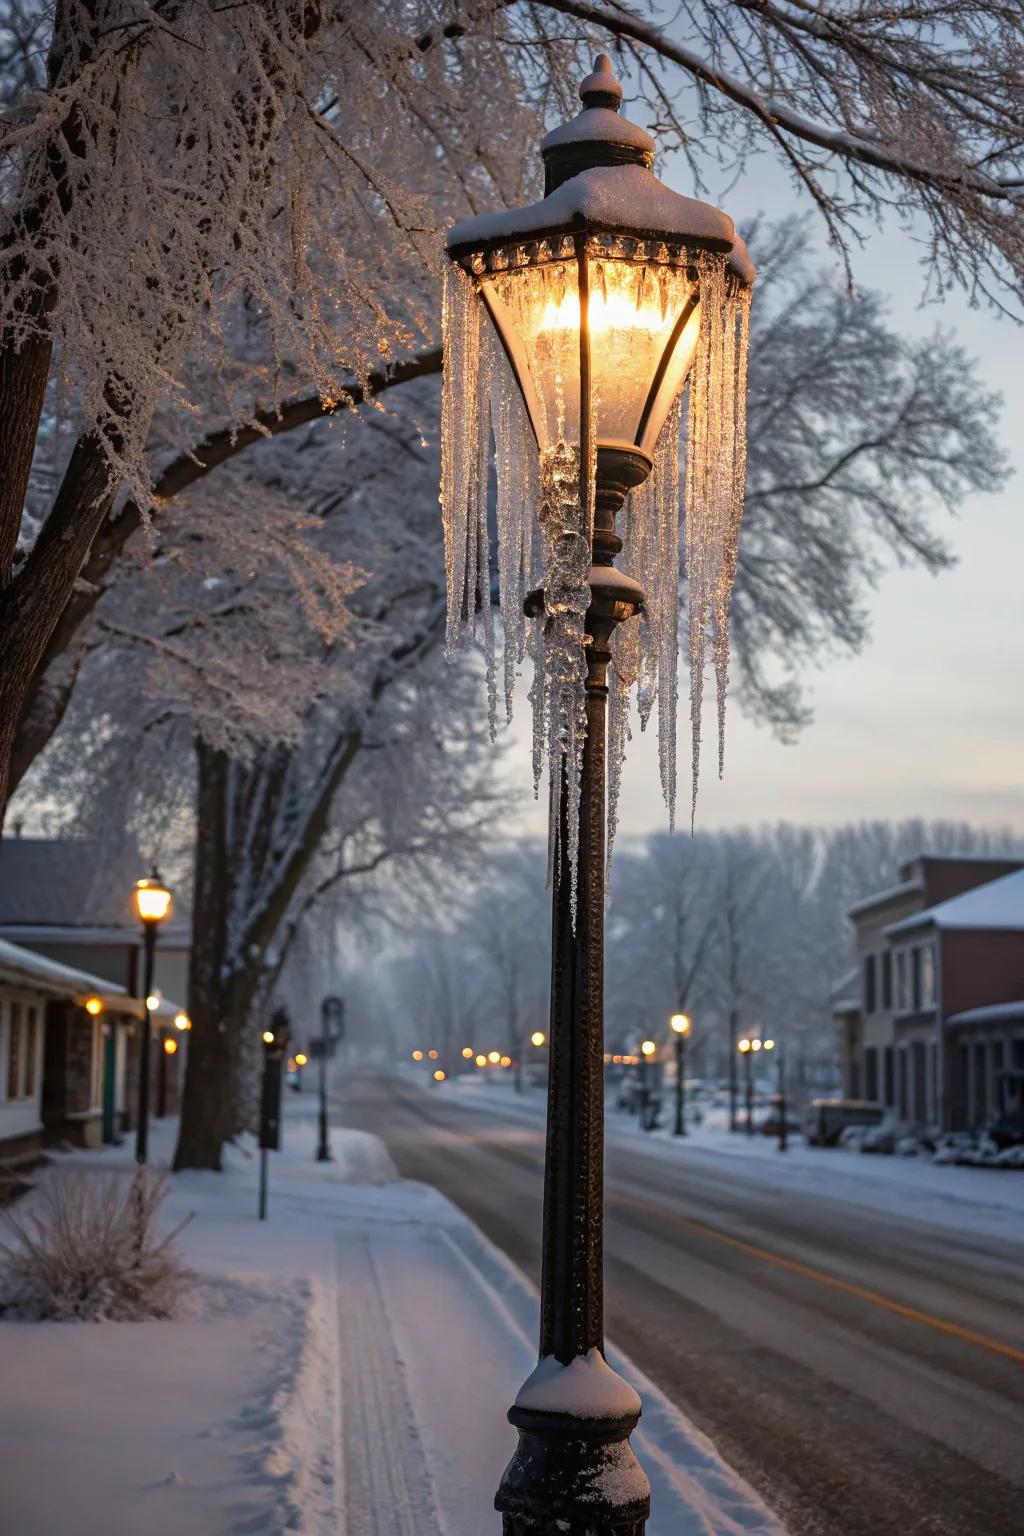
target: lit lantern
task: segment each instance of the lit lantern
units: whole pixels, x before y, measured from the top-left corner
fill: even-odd
[[[654,139],[620,115],[621,89],[604,54],[579,88],[584,110],[542,141],[546,197],[532,206],[469,218],[449,229],[444,298],[445,388],[442,409],[442,505],[446,538],[449,648],[480,627],[484,632],[492,713],[497,697],[487,497],[491,433],[495,443],[498,549],[506,711],[528,642],[523,610],[539,619],[532,642],[535,778],[547,757],[552,785],[574,785],[563,813],[568,858],[575,869],[589,643],[609,650],[609,831],[614,830],[618,780],[626,737],[630,688],[636,683],[643,724],[657,699],[663,792],[674,812],[682,394],[688,379],[685,507],[694,797],[696,793],[703,673],[709,646],[715,660],[721,728],[728,663],[728,608],[736,561],[745,476],[745,373],[752,264],[727,214],[674,192],[653,176]],[[614,517],[628,499],[622,539]]]
[[[133,901],[137,917],[144,924],[159,924],[170,915],[172,908],[172,895],[161,880],[155,869],[152,876],[138,880],[133,893]]]

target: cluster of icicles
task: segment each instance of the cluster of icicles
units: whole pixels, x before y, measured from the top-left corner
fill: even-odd
[[[483,640],[492,736],[498,712],[499,676],[493,594],[495,574],[503,640],[500,689],[509,721],[516,678],[527,653],[533,659],[533,773],[537,792],[546,762],[551,796],[551,851],[557,854],[559,785],[568,783],[565,834],[574,894],[585,712],[585,628],[594,508],[594,464],[580,477],[578,443],[562,441],[540,454],[519,389],[471,278],[446,261],[443,304],[442,503],[447,580],[449,655],[469,637]],[[680,575],[686,582],[692,747],[692,823],[698,784],[704,675],[710,651],[716,671],[720,774],[724,765],[724,722],[729,660],[728,611],[736,568],[746,469],[745,412],[750,290],[728,277],[724,256],[699,256],[700,332],[686,387],[685,438],[683,394],[676,399],[657,442],[652,476],[629,495],[617,528],[624,543],[618,562],[646,591],[644,611],[615,629],[609,673],[608,780],[608,852],[614,839],[621,769],[629,737],[629,699],[635,684],[642,729],[657,703],[660,775],[671,824],[675,817],[677,676]],[[492,562],[488,493],[494,439],[496,562]],[[524,596],[535,587],[544,592],[544,613],[534,620],[524,616]]]

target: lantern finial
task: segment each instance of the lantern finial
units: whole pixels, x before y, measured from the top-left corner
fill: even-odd
[[[606,53],[600,53],[595,60],[593,72],[582,81],[579,90],[580,98],[586,108],[601,107],[615,111],[619,110],[623,92],[621,84],[615,76],[610,58]]]

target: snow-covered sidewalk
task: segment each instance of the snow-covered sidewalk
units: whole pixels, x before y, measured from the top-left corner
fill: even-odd
[[[802,1137],[793,1137],[785,1154],[779,1153],[775,1138],[730,1133],[723,1125],[691,1123],[685,1140],[672,1136],[670,1112],[659,1130],[650,1134],[640,1129],[635,1116],[616,1110],[609,1094],[605,1135],[611,1144],[628,1144],[647,1155],[704,1168],[717,1159],[729,1159],[729,1167],[743,1180],[864,1207],[909,1221],[916,1221],[1024,1244],[1024,1171],[935,1164],[928,1159],[878,1155],[807,1146]],[[412,1072],[402,1071],[406,1080],[432,1092],[442,1092],[463,1108],[497,1111],[515,1120],[540,1126],[545,1113],[545,1093],[536,1086],[518,1094],[511,1083],[482,1075],[451,1079],[441,1090],[429,1090]]]
[[[536,1295],[524,1277],[435,1189],[398,1179],[380,1142],[358,1132],[334,1132],[335,1164],[313,1162],[314,1126],[309,1102],[288,1102],[284,1152],[271,1155],[270,1220],[256,1220],[257,1159],[233,1154],[228,1172],[175,1177],[165,1208],[168,1224],[194,1210],[180,1244],[196,1278],[189,1315],[173,1322],[80,1324],[0,1321],[3,1397],[0,1406],[0,1470],[4,1532],[31,1536],[72,1528],[80,1536],[274,1536],[288,1531],[321,1536],[481,1536],[499,1528],[492,1495],[515,1438],[504,1411],[535,1362]],[[608,1358],[642,1395],[645,1413],[633,1442],[653,1484],[650,1536],[778,1536],[781,1528],[757,1498],[656,1388],[612,1349]],[[127,1149],[67,1158],[77,1166],[130,1165]],[[155,1126],[155,1161],[168,1155],[172,1125]]]

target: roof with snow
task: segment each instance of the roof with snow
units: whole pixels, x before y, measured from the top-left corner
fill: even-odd
[[[888,937],[925,926],[951,930],[1024,931],[1024,869],[1019,869],[888,926],[884,931]]]
[[[69,939],[96,943],[125,933],[137,937],[138,925],[131,898],[135,883],[146,867],[136,844],[128,842],[114,849],[94,840],[11,837],[0,842],[0,929],[9,937]],[[175,935],[188,929],[187,915],[177,902],[171,921]]]
[[[988,1005],[969,1009],[949,1017],[947,1024],[982,1024],[1008,1022],[1024,1018],[1024,999]]]
[[[126,989],[122,986],[79,969],[65,965],[7,941],[0,939],[0,976],[10,980],[23,980],[40,986],[45,990],[62,996],[93,995],[107,994],[112,997],[127,997]]]
[[[145,1011],[142,1000],[129,995],[123,986],[83,970],[63,964],[0,938],[0,980],[54,996],[82,1002],[89,996],[98,996],[108,1011],[141,1017]],[[183,1009],[171,999],[161,997],[157,1007],[151,1011],[155,1016],[172,1018]]]
[[[854,917],[895,900],[923,892],[923,886],[917,881],[906,881],[861,899],[847,909],[847,916]]]

